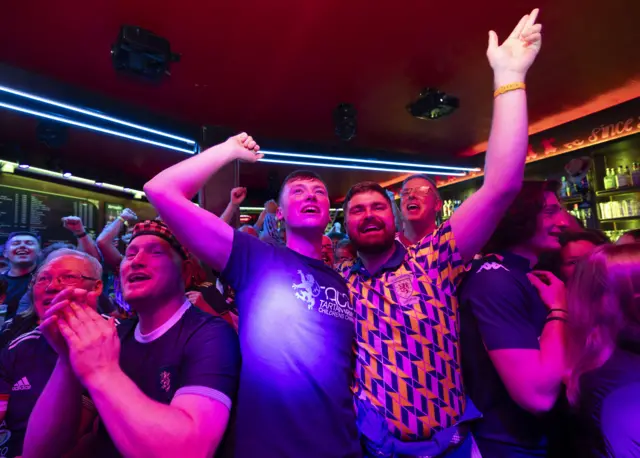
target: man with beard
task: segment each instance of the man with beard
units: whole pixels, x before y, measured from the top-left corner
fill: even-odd
[[[342,265],[340,269],[348,284],[356,310],[356,329],[358,349],[356,372],[356,389],[359,426],[369,453],[378,456],[435,456],[459,445],[469,429],[465,421],[478,417],[478,412],[470,404],[466,405],[461,376],[456,293],[465,265],[484,246],[521,187],[527,149],[527,108],[523,80],[540,47],[541,26],[535,24],[538,11],[523,17],[508,39],[499,47],[495,32],[490,32],[487,55],[494,72],[495,90],[494,112],[486,159],[484,185],[461,206],[449,220],[417,243],[407,248],[395,240],[395,225],[392,201],[379,184],[367,182],[356,185],[347,193],[344,204],[344,213],[348,236],[358,251],[359,258],[355,262]]]
[[[4,256],[8,259],[10,267],[8,271],[1,275],[7,281],[8,285],[6,300],[7,308],[6,320],[12,319],[16,314],[20,300],[28,290],[29,283],[33,272],[36,268],[40,252],[40,243],[38,238],[35,234],[28,232],[17,232],[10,234],[5,246]]]
[[[52,301],[39,328],[58,355],[53,373],[34,409],[26,433],[24,457],[60,457],[69,449],[77,430],[83,387],[91,397],[100,418],[100,426],[86,456],[96,457],[137,456],[172,456],[209,457],[214,455],[224,435],[237,388],[240,358],[236,332],[223,320],[201,311],[186,300],[182,274],[188,254],[162,222],[144,221],[135,226],[121,265],[120,273],[124,297],[137,313],[137,318],[122,322],[116,329],[113,319],[106,321],[95,312],[96,293],[88,294],[81,289],[64,289]]]
[[[146,195],[178,237],[197,257],[222,275],[235,291],[240,324],[239,329],[242,363],[238,400],[236,457],[301,458],[348,458],[361,456],[351,390],[354,356],[352,350],[354,334],[353,311],[345,284],[338,274],[322,260],[323,233],[330,220],[330,208],[327,188],[317,174],[305,171],[294,172],[285,178],[280,191],[277,216],[286,226],[286,247],[270,245],[250,235],[236,231],[215,215],[194,205],[191,199],[208,180],[225,165],[235,160],[254,162],[260,158],[258,147],[251,137],[240,134],[162,172],[145,185]]]

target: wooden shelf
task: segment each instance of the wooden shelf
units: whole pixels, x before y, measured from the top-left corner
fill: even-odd
[[[633,216],[623,217],[608,219],[603,219],[599,220],[601,224],[602,223],[612,223],[628,221],[640,220],[640,215],[636,215],[638,216]]]
[[[640,192],[640,186],[633,186],[627,187],[607,190],[595,192],[597,197],[606,197],[619,195],[635,193]]]
[[[561,202],[568,205],[574,204],[578,204],[584,202],[584,198],[581,196],[574,196],[576,197],[563,198],[562,197]]]

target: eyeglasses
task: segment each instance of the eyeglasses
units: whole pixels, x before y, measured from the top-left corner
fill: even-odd
[[[427,186],[419,186],[421,187],[413,188],[405,188],[400,191],[400,196],[402,197],[406,197],[412,194],[418,195],[420,196],[424,196],[428,195],[431,191],[431,187]]]
[[[38,288],[43,288],[49,286],[55,279],[59,285],[65,287],[70,286],[74,286],[80,284],[84,280],[97,281],[98,279],[86,276],[80,274],[70,273],[62,274],[54,277],[47,274],[43,274],[36,277],[33,282],[34,286]]]

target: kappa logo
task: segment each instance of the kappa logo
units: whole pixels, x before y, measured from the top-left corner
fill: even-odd
[[[307,304],[309,310],[313,310],[315,303],[315,299],[320,293],[320,288],[317,282],[311,274],[306,275],[300,270],[297,271],[300,276],[301,282],[297,284],[293,282],[292,287],[295,292],[295,296]]]
[[[13,387],[12,386],[12,391],[20,391],[29,390],[32,388],[27,378],[23,377],[15,383]]]
[[[496,262],[486,262],[478,269],[476,273],[479,273],[484,270],[488,271],[495,270],[503,269],[509,273],[509,269],[508,269],[503,265]]]

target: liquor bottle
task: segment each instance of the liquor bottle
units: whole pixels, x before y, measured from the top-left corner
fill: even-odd
[[[633,163],[632,178],[632,185],[640,187],[640,164],[636,162]]]
[[[606,168],[606,174],[604,178],[604,189],[607,190],[615,188],[615,174],[612,168]]]

